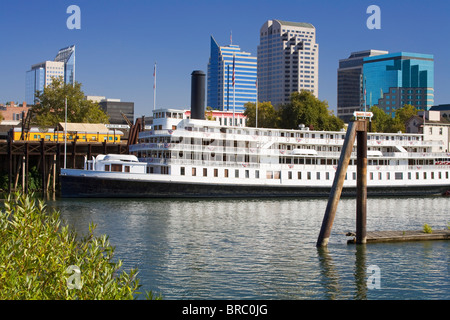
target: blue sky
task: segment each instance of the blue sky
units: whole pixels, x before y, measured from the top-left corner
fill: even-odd
[[[273,19],[311,23],[315,26],[319,45],[319,99],[327,100],[332,110],[336,109],[336,94],[338,61],[354,51],[377,49],[393,52],[403,51],[433,54],[435,59],[435,104],[450,103],[450,47],[449,34],[450,2],[441,0],[420,1],[416,0],[346,0],[336,1],[328,0],[302,1],[230,0],[224,1],[208,0],[189,1],[97,0],[17,0],[0,2],[0,104],[10,100],[22,102],[25,97],[25,74],[32,64],[53,59],[60,48],[76,44],[76,80],[83,84],[83,91],[88,95],[98,95],[135,102],[135,116],[149,115],[153,107],[153,65],[157,61],[157,107],[190,108],[190,75],[193,70],[207,70],[211,34],[222,45],[229,44],[231,30],[233,35],[233,43],[255,56],[259,42],[259,29],[266,20]],[[81,30],[69,30],[65,24],[70,15],[66,13],[67,7],[73,4],[81,8]],[[370,15],[366,13],[367,7],[374,4],[381,8],[381,30],[368,30],[366,22]]]

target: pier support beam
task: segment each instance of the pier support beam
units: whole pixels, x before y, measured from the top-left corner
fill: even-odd
[[[329,239],[337,208],[340,198],[345,178],[355,139],[356,133],[356,126],[355,122],[351,122],[348,127],[347,132],[341,153],[338,166],[333,183],[321,228],[318,240],[316,245],[319,247],[323,246],[327,246]]]
[[[356,244],[362,244],[366,243],[366,225],[367,203],[367,129],[362,126],[367,125],[367,121],[362,121],[358,124],[360,128],[357,128],[357,190],[356,235]]]
[[[367,193],[367,129],[368,125],[366,120],[357,120],[350,123],[348,127],[347,132],[341,153],[338,166],[331,190],[321,229],[316,246],[319,247],[327,246],[330,236],[337,208],[341,195],[345,178],[356,136],[358,135],[357,164],[358,169],[357,186],[357,234],[359,234],[359,243],[365,243],[366,235],[366,215]]]

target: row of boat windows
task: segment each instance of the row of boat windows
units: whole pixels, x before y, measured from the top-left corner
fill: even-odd
[[[243,162],[248,163],[258,163],[259,161],[257,156],[245,154],[217,154],[213,152],[209,153],[199,153],[178,151],[178,153],[164,152],[145,152],[136,154],[139,158],[172,159],[214,161],[233,162],[239,163]],[[312,165],[338,165],[338,159],[328,158],[304,157],[300,156],[292,157],[281,156],[278,160],[279,164]],[[367,165],[371,166],[400,165],[402,164],[400,160],[392,159],[368,159]],[[444,159],[435,163],[433,159],[408,159],[408,165],[431,165],[445,163],[450,163],[450,159]],[[357,165],[356,159],[350,159],[349,165]]]
[[[406,173],[402,172],[369,172],[369,180],[402,180],[406,179],[410,180],[445,179],[449,179],[449,171],[427,172],[416,172],[415,173],[409,172]],[[317,172],[287,171],[287,179],[292,180],[292,179],[303,180],[329,180],[334,177],[334,172],[332,178],[330,172]],[[235,169],[234,170],[228,169],[223,169],[223,178],[228,178],[232,177],[237,178],[250,178],[250,170],[246,169],[245,170]],[[191,176],[200,176],[207,177],[212,174],[208,168],[201,168],[191,167]],[[265,171],[265,175],[266,179],[281,179],[281,171]],[[356,171],[351,173],[352,174],[346,173],[345,180],[351,179],[356,181],[357,177]],[[254,170],[252,178],[261,179],[260,170]],[[212,172],[213,177],[219,177],[219,168],[214,168]],[[185,176],[187,172],[185,167],[180,167],[180,175]],[[163,174],[168,174],[168,170],[164,170]]]
[[[287,132],[283,132],[266,130],[262,131],[258,130],[238,129],[233,129],[221,128],[218,130],[222,133],[263,136],[284,137],[312,139],[338,139],[345,140],[345,133],[341,134],[337,133],[320,133],[304,131]],[[414,135],[388,135],[368,134],[368,140],[381,141],[423,141],[422,136]],[[201,128],[193,127],[186,127],[186,131],[209,132],[217,132],[217,128],[199,127]],[[141,142],[152,142],[156,143],[161,142],[171,142],[169,141],[158,141],[159,138],[171,138],[169,137],[154,137]]]

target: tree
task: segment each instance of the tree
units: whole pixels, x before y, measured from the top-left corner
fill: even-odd
[[[394,119],[395,125],[394,130],[397,130],[393,132],[397,132],[400,131],[405,132],[406,130],[406,121],[418,113],[418,109],[414,106],[409,104],[405,104],[402,108],[396,110]]]
[[[122,270],[122,261],[114,258],[114,249],[106,235],[98,237],[94,236],[95,225],[90,224],[88,236],[81,237],[67,225],[63,225],[58,211],[48,209],[43,201],[31,196],[18,193],[8,195],[4,202],[4,209],[0,210],[0,299],[72,300],[115,299],[135,299],[140,285],[137,276],[138,269],[133,269],[128,273]],[[78,280],[73,278],[75,268],[70,267],[77,267],[79,272]],[[150,292],[145,297],[160,299]]]
[[[394,118],[384,112],[384,110],[376,106],[371,107],[370,111],[374,114],[372,120],[372,131],[376,132],[395,133],[400,131],[405,133],[406,129],[405,124],[408,119],[412,116],[418,114],[418,109],[411,105],[404,105],[403,107],[396,110]]]
[[[85,99],[85,95],[81,89],[81,83],[75,82],[76,85],[66,84],[62,77],[53,77],[50,85],[44,88],[43,92],[36,92],[37,103],[31,109],[34,115],[33,124],[42,127],[54,127],[59,123],[65,121],[65,100],[67,97],[67,121],[78,123],[109,123],[109,118],[97,103]]]
[[[278,120],[278,114],[270,102],[263,102],[258,104],[258,127],[263,128],[276,128]],[[256,104],[249,102],[244,105],[245,107],[244,115],[247,117],[247,126],[252,127],[256,127]]]
[[[393,118],[384,112],[385,111],[377,106],[372,106],[369,111],[373,113],[372,122],[372,132],[391,132],[391,128],[393,124]]]
[[[298,125],[303,124],[315,130],[337,131],[344,127],[344,122],[333,114],[329,109],[327,101],[321,101],[314,96],[311,92],[303,90],[300,92],[296,92],[292,93],[290,103],[281,106],[279,112],[279,119],[280,117],[279,127],[286,129],[294,129],[298,128]]]

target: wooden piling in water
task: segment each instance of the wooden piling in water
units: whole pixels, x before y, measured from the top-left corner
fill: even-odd
[[[359,121],[356,129],[357,133],[357,192],[356,225],[356,243],[361,244],[366,243],[366,228],[367,206],[367,126],[367,121]]]
[[[355,122],[351,122],[348,127],[337,169],[330,194],[318,240],[316,245],[319,247],[323,246],[327,246],[331,232],[332,227],[338,204],[341,195],[346,173],[355,139],[356,133],[356,127]]]
[[[357,120],[349,124],[340,157],[338,166],[331,190],[330,195],[316,246],[319,247],[327,246],[329,239],[337,208],[341,195],[346,174],[355,140],[357,136],[358,141],[357,150],[357,214],[357,243],[366,243],[366,217],[367,195],[367,129],[368,125],[366,120]]]

